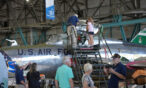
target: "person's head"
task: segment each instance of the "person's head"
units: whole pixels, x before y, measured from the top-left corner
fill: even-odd
[[[16,67],[20,69],[23,68],[24,63],[21,61],[17,61],[16,63]]]
[[[30,69],[30,71],[31,73],[36,71],[37,64],[36,63],[32,63]]]
[[[20,70],[20,68],[16,63],[15,66],[15,71],[18,72],[16,71]]]
[[[74,17],[75,15],[78,19],[78,14],[74,14]]]
[[[93,17],[89,17],[87,20],[87,22],[92,22],[90,23],[94,24],[94,22],[92,18]]]
[[[113,60],[113,64],[115,64],[115,65],[119,63],[120,61],[121,56],[118,54],[116,53],[112,56]]]
[[[89,73],[90,74],[92,72],[93,68],[92,69],[92,64],[88,63],[87,62],[84,66],[84,71],[85,73]]]
[[[63,60],[63,64],[65,64],[69,66],[71,66],[71,61],[69,56],[64,56]]]

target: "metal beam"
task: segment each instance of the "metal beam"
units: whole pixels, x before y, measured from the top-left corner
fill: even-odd
[[[128,25],[133,24],[142,23],[146,22],[146,18],[142,18],[140,19],[131,20],[120,22],[115,22],[102,24],[104,28],[113,27],[124,25]]]
[[[110,30],[110,38],[114,37],[111,35],[113,35],[112,32],[112,28],[111,26],[109,32]]]
[[[125,0],[120,0],[120,1],[128,10],[132,10],[131,9],[127,4]]]
[[[79,11],[81,10],[78,4],[78,1],[76,0],[76,6]]]
[[[139,33],[139,32],[141,29],[141,24],[139,23],[137,24],[135,24],[135,26],[131,35],[130,41],[134,38],[137,33]]]
[[[46,42],[47,38],[46,40],[46,30],[43,30],[42,29],[41,34],[38,41],[39,42],[44,42],[42,43]],[[42,41],[40,41],[40,40],[41,40]]]
[[[124,29],[123,25],[120,25],[120,29],[122,37],[124,41],[127,41],[126,35]],[[117,15],[113,16],[115,22],[121,22],[122,20],[122,15]]]
[[[34,45],[38,44],[39,39],[38,36],[38,30],[32,29],[33,35],[33,43]]]
[[[85,11],[86,17],[88,17],[88,0],[85,0],[85,6],[86,10]]]
[[[18,28],[17,30],[20,34],[22,40],[25,46],[28,45],[22,32],[21,28]]]
[[[134,3],[134,0],[130,0],[132,5],[135,10],[136,8],[136,7]]]
[[[7,26],[9,26],[10,13],[10,9],[11,7],[10,2],[11,4],[10,0],[8,3],[8,0],[7,1]]]
[[[67,15],[71,10],[76,13],[77,13],[75,9],[72,7],[76,4],[76,0],[74,0],[72,4],[70,4],[69,0],[67,3],[69,4],[66,4],[70,7],[68,11],[67,10]]]
[[[122,26],[120,26],[120,30],[122,35],[123,40],[127,42],[126,33],[125,35],[124,27]]]
[[[93,18],[95,16],[97,12],[103,4],[105,0],[102,0],[102,1],[99,5],[94,12],[92,16]]]

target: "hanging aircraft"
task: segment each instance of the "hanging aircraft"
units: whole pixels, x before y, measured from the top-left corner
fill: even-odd
[[[0,52],[3,54],[8,65],[9,74],[14,74],[15,70],[14,65],[15,62],[23,62],[24,64],[27,63],[31,62],[32,63],[34,62],[38,64],[38,66],[37,70],[46,75],[46,77],[53,78],[54,78],[55,73],[57,68],[62,64],[62,59],[64,55],[70,55],[71,57],[71,54],[67,48],[67,35],[65,34],[59,34],[49,39],[49,41],[44,44],[36,45],[23,46],[19,46],[7,47],[1,48],[2,51]],[[118,53],[122,56],[126,58],[130,61],[134,61],[135,59],[142,58],[140,57],[146,58],[146,48],[145,44],[146,44],[144,40],[146,39],[146,29],[145,29],[141,31],[140,31],[131,42],[132,43],[125,43],[120,40],[112,39],[106,39],[109,49],[110,47],[110,51],[108,49],[106,45],[105,44],[105,40],[101,39],[100,42],[100,50],[101,56],[104,62],[107,63],[111,62],[111,58],[110,60],[111,55],[110,52],[111,51],[113,53]],[[88,41],[86,39],[81,45],[80,43],[78,48],[86,47],[88,45]],[[80,33],[80,31],[84,31],[85,27],[86,26],[78,26],[77,31],[81,34],[85,32]],[[99,43],[98,38],[95,34],[94,41],[95,45],[98,45]],[[98,31],[96,27],[96,29],[96,34]],[[139,44],[136,44],[137,43]]]

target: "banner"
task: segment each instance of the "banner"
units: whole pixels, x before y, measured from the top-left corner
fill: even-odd
[[[46,2],[46,19],[54,20],[55,18],[55,11],[54,4],[54,0],[45,0]]]

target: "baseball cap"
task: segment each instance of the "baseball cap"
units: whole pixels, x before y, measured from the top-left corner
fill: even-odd
[[[74,16],[78,17],[78,14],[74,14]]]
[[[118,54],[116,52],[112,57],[113,59],[122,57]]]

